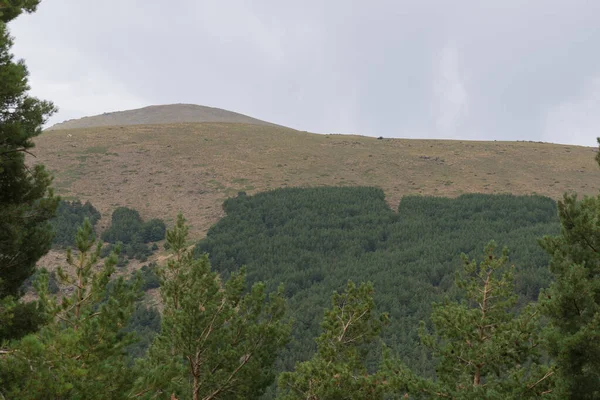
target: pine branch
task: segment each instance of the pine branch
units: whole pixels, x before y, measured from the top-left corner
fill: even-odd
[[[58,314],[55,316],[64,322],[68,323],[72,327],[76,326],[75,325],[73,322],[65,318]]]
[[[141,396],[154,389],[151,388],[147,388],[135,394],[128,396],[131,398],[136,398]]]
[[[237,368],[232,372],[224,383],[212,393],[208,396],[204,397],[203,400],[210,400],[215,399],[217,395],[226,389],[231,381],[237,374],[247,363],[250,359],[253,353],[249,353],[246,357],[243,357],[243,360]]]
[[[549,371],[541,378],[536,382],[535,383],[528,386],[527,389],[530,390],[531,390],[546,379],[553,375],[555,371],[551,370],[552,371]],[[550,391],[544,392],[543,393],[551,392],[551,389]]]
[[[28,154],[34,157],[34,158],[38,158],[35,155],[26,149],[24,148],[21,148],[17,149],[9,150],[1,152],[0,151],[0,156],[3,156],[7,154],[18,152],[23,152]],[[0,9],[2,8],[1,6]]]
[[[214,313],[208,326],[202,331],[201,335],[202,341],[201,340],[201,345],[205,345],[204,344],[211,334],[213,330],[213,326],[217,316],[221,313],[225,305],[226,301],[225,296],[222,300],[220,305],[216,312]]]

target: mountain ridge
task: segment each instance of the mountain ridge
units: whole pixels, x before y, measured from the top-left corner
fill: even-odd
[[[182,123],[238,123],[258,125],[275,126],[279,125],[248,116],[243,114],[219,108],[183,103],[152,105],[135,109],[116,111],[64,121],[48,127],[45,131],[75,129],[79,129],[114,126],[148,125]]]
[[[374,186],[384,190],[388,204],[395,209],[403,196],[414,194],[454,197],[467,193],[541,194],[558,200],[566,190],[596,196],[600,185],[600,171],[594,159],[596,148],[529,142],[399,139],[380,139],[357,135],[315,134],[272,125],[204,122],[149,125],[111,126],[47,131],[35,139],[35,158],[30,158],[31,163],[43,163],[54,175],[56,193],[67,199],[89,200],[105,216],[99,223],[100,229],[108,224],[110,214],[118,205],[136,208],[144,218],[163,218],[170,225],[178,212],[182,212],[193,227],[193,234],[201,236],[224,215],[222,203],[242,191],[251,194],[281,187],[348,186]]]

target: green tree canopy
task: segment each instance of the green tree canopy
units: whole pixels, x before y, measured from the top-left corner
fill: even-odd
[[[296,364],[294,372],[281,372],[278,383],[278,399],[285,400],[319,399],[340,400],[383,399],[385,394],[389,394],[390,388],[386,385],[384,372],[369,373],[367,369],[367,352],[377,343],[381,344],[379,336],[381,328],[387,321],[388,315],[376,312],[373,297],[373,286],[369,283],[364,283],[357,287],[353,282],[349,282],[344,293],[334,293],[331,308],[326,311],[322,323],[323,333],[316,339],[318,350],[311,360]]]
[[[67,289],[60,296],[52,296],[48,290],[48,274],[41,274],[36,286],[43,309],[49,315],[48,322],[37,334],[32,334],[13,344],[0,361],[0,386],[7,398],[24,399],[54,399],[61,398],[84,399],[124,399],[134,379],[128,364],[127,346],[134,342],[134,334],[122,331],[133,312],[135,304],[139,297],[138,284],[132,284],[121,277],[110,280],[114,273],[117,255],[113,254],[100,265],[100,243],[95,242],[90,222],[86,219],[76,236],[77,249],[75,254],[67,250],[67,269],[58,268],[57,273],[60,283]]]
[[[79,228],[87,217],[94,228],[101,216],[97,209],[88,201],[82,204],[79,200],[71,201],[67,201],[61,200],[58,205],[56,215],[51,221],[55,234],[53,241],[53,246],[59,248],[63,248],[75,246],[75,238]]]
[[[431,316],[434,332],[428,333],[423,322],[420,334],[423,344],[432,350],[436,364],[436,379],[426,379],[401,368],[398,375],[399,387],[414,395],[422,395],[426,398],[455,399],[514,399],[543,398],[552,392],[553,372],[542,363],[540,349],[541,343],[539,317],[536,307],[530,306],[518,313],[515,309],[517,298],[514,289],[514,266],[509,268],[506,248],[499,258],[495,251],[495,242],[490,242],[485,248],[483,260],[479,263],[464,256],[463,272],[457,278],[457,286],[464,294],[465,301],[447,301],[435,305]]]
[[[541,242],[542,246],[551,257],[550,270],[554,277],[554,282],[547,291],[539,296],[545,316],[550,320],[547,332],[550,353],[557,365],[557,398],[582,399],[595,399],[600,398],[600,318],[600,196],[588,197],[578,200],[576,195],[565,194],[564,198],[558,205],[561,228],[560,236],[546,236]],[[600,163],[600,152],[595,159]]]
[[[257,399],[274,380],[273,364],[279,351],[285,344],[289,335],[289,323],[284,321],[285,303],[281,290],[267,297],[264,284],[256,283],[247,294],[243,270],[233,274],[226,282],[222,282],[220,276],[211,270],[207,255],[195,260],[192,250],[187,248],[188,226],[180,213],[175,227],[167,233],[167,239],[174,253],[165,267],[159,270],[161,281],[161,294],[164,305],[161,332],[154,341],[145,360],[141,361],[139,367],[141,375],[136,384],[136,394],[145,398],[174,394],[183,398],[200,399]]]
[[[54,197],[50,188],[51,178],[42,165],[27,166],[24,158],[34,146],[32,139],[42,132],[42,126],[55,109],[51,102],[39,100],[29,95],[28,74],[27,68],[22,60],[16,61],[11,53],[13,42],[8,30],[7,24],[23,12],[34,12],[39,1],[33,0],[2,0],[0,4],[0,326],[5,327],[0,331],[7,335],[12,335],[6,327],[12,324],[13,315],[18,314],[24,319],[31,313],[26,305],[15,303],[15,299],[19,297],[21,285],[33,273],[37,260],[49,250],[52,240],[52,230],[48,221],[53,215],[56,208],[58,199]]]
[[[111,219],[111,224],[109,228],[103,232],[102,239],[107,242],[114,243],[121,242],[126,244],[142,240],[141,234],[143,227],[143,221],[138,211],[125,207],[118,207],[113,211]]]
[[[165,238],[166,230],[166,226],[163,220],[159,219],[153,219],[146,222],[143,221],[138,211],[125,207],[119,207],[113,211],[111,219],[111,225],[102,235],[103,240],[112,243],[121,242],[125,244],[135,243],[139,242],[144,243],[161,240]]]
[[[316,348],[314,338],[319,335],[323,310],[328,306],[331,292],[343,290],[349,278],[359,282],[371,281],[376,289],[374,296],[379,309],[390,314],[390,328],[382,331],[382,338],[392,351],[421,373],[434,373],[433,362],[426,348],[419,345],[418,329],[419,321],[429,319],[432,303],[441,301],[445,295],[455,298],[461,295],[454,285],[454,274],[461,261],[461,252],[473,256],[492,238],[511,248],[512,261],[516,263],[515,278],[520,306],[538,297],[539,289],[548,285],[550,276],[547,266],[549,258],[536,242],[540,236],[559,231],[556,204],[552,199],[540,196],[523,196],[470,194],[451,199],[425,196],[405,196],[395,213],[387,204],[382,190],[368,187],[321,187],[279,189],[250,196],[244,195],[229,199],[223,204],[227,215],[209,230],[206,238],[196,245],[198,253],[209,253],[212,266],[225,277],[245,264],[249,282],[264,281],[272,291],[283,282],[294,322],[292,342],[287,346],[279,364],[283,370],[291,370],[297,362],[310,359]]]

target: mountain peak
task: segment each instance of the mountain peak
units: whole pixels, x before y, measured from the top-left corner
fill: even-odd
[[[167,105],[153,105],[142,108],[122,111],[108,112],[98,115],[69,120],[51,126],[48,130],[57,130],[87,128],[109,126],[186,123],[218,122],[231,123],[237,123],[261,125],[276,125],[271,123],[250,117],[246,115],[222,109],[192,104],[169,104]]]

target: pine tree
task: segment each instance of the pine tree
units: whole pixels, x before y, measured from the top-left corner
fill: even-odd
[[[290,329],[289,323],[284,321],[285,305],[281,290],[267,297],[264,284],[258,282],[245,294],[246,286],[243,270],[233,274],[224,284],[218,274],[212,271],[207,255],[195,260],[192,249],[186,246],[188,231],[183,215],[179,214],[175,228],[167,232],[167,241],[174,253],[165,266],[159,270],[161,282],[161,294],[164,305],[160,335],[155,338],[147,357],[138,366],[143,376],[138,380],[133,397],[153,398],[162,394],[163,398],[173,394],[179,398],[204,399],[256,399],[274,379],[273,364],[279,351],[286,344]]]
[[[1,0],[0,5],[0,328],[0,340],[13,338],[35,329],[37,324],[32,307],[17,302],[23,282],[32,275],[36,263],[50,248],[52,237],[52,230],[48,222],[57,207],[58,198],[54,197],[50,188],[51,178],[42,165],[27,166],[25,162],[25,154],[29,154],[33,144],[32,139],[41,133],[43,124],[56,109],[51,103],[39,100],[28,95],[27,69],[23,61],[15,61],[10,51],[13,43],[6,25],[23,12],[34,12],[38,4],[39,0]],[[14,327],[13,315],[19,315],[18,326]]]
[[[137,285],[127,282],[121,277],[112,280],[118,255],[114,253],[100,265],[101,242],[96,244],[90,222],[86,219],[76,236],[77,252],[67,251],[67,269],[58,268],[57,274],[65,295],[51,296],[48,290],[48,273],[42,273],[35,285],[44,311],[48,314],[50,322],[37,333],[27,336],[12,346],[0,361],[0,387],[6,388],[5,397],[22,399],[61,398],[86,399],[124,399],[133,379],[130,373],[126,348],[134,339],[133,334],[125,334],[123,330],[131,315],[140,293]]]
[[[546,397],[552,394],[553,370],[541,363],[538,350],[540,343],[538,311],[532,305],[519,312],[515,311],[517,297],[514,292],[513,267],[507,268],[507,249],[498,257],[495,253],[495,243],[491,242],[486,246],[483,261],[470,260],[463,255],[464,265],[463,276],[457,276],[457,285],[465,295],[466,301],[435,304],[431,319],[435,329],[433,334],[429,334],[422,323],[420,335],[422,343],[431,350],[437,362],[436,379],[418,377],[406,368],[401,367],[396,370],[395,385],[413,395],[428,398],[463,399],[521,399]]]
[[[600,217],[600,196],[586,197],[579,201],[576,195],[565,194],[564,199],[558,204],[561,227],[561,235],[554,237],[546,237],[540,242],[551,257],[550,269],[554,277],[554,282],[549,289],[539,295],[544,314],[550,320],[547,331],[550,353],[557,366],[557,395],[565,399],[596,399],[600,397]],[[600,165],[600,152],[595,158]]]
[[[353,282],[349,282],[344,293],[333,293],[331,309],[325,312],[322,325],[323,333],[316,339],[318,351],[311,360],[297,364],[294,372],[281,373],[278,384],[278,399],[284,400],[307,399],[311,400],[324,399],[332,400],[341,399],[383,399],[387,392],[389,398],[389,388],[382,372],[369,373],[366,363],[367,350],[378,341],[381,328],[387,321],[387,315],[376,313],[373,297],[373,286],[369,283],[364,283],[357,287]]]

